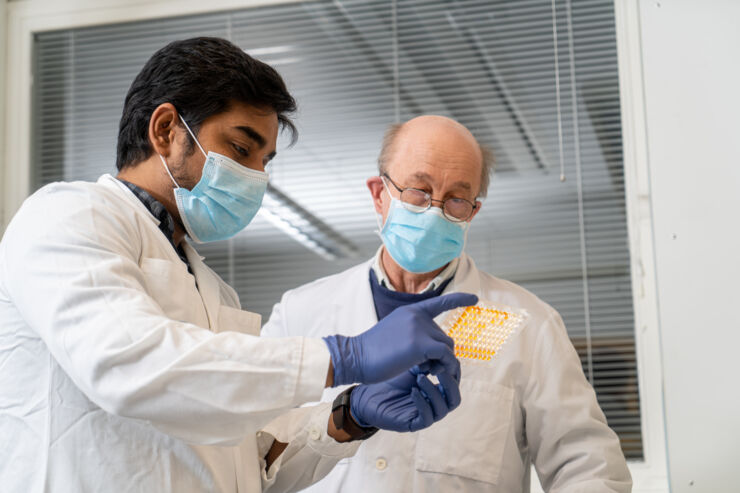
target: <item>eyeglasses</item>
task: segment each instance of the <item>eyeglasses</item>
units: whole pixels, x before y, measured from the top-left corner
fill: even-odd
[[[405,209],[415,213],[421,213],[427,210],[431,207],[433,202],[441,203],[443,215],[449,220],[455,222],[463,222],[470,218],[478,205],[470,201],[462,198],[448,198],[444,200],[440,200],[432,199],[430,194],[422,190],[414,188],[401,188],[385,173],[381,176],[388,180],[400,194],[400,199]]]

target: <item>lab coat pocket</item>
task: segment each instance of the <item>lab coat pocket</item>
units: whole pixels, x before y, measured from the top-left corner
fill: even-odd
[[[463,378],[460,385],[462,401],[460,406],[439,422],[427,429],[420,432],[416,454],[416,471],[441,473],[493,484],[497,484],[500,472],[507,437],[510,431],[514,391],[510,388],[483,380],[467,379]]]
[[[216,332],[233,331],[255,336],[259,336],[261,327],[261,314],[250,312],[225,305],[219,306],[218,321]]]
[[[189,273],[186,265],[181,262],[177,263],[166,259],[145,257],[141,259],[140,266],[144,274],[146,289],[149,294],[160,306],[165,314],[171,319],[200,325],[208,328],[207,318],[201,297],[197,289],[194,277]]]

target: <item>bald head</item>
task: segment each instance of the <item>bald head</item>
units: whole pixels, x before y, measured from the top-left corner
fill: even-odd
[[[441,172],[453,168],[458,176],[462,173],[471,175],[469,179],[475,189],[473,193],[480,198],[486,195],[493,165],[493,160],[490,151],[479,144],[470,131],[457,121],[446,117],[434,115],[423,115],[410,120],[405,123],[393,125],[386,132],[378,161],[380,173],[394,174],[393,167],[400,166],[405,167],[423,165],[439,168]]]

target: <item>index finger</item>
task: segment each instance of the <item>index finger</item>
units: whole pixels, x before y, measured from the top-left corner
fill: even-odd
[[[478,297],[476,295],[464,293],[453,293],[433,298],[417,303],[417,307],[433,318],[444,312],[458,307],[475,305],[478,301]]]
[[[426,351],[424,355],[426,359],[420,366],[425,368],[428,370],[434,369],[437,373],[446,372],[450,375],[460,375],[460,362],[456,357],[453,349],[443,344],[437,344]]]

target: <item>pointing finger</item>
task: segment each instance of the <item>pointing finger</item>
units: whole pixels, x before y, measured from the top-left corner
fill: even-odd
[[[417,304],[417,308],[421,309],[431,317],[433,318],[444,312],[458,307],[474,305],[478,302],[478,298],[476,295],[464,293],[453,293],[422,301]]]

